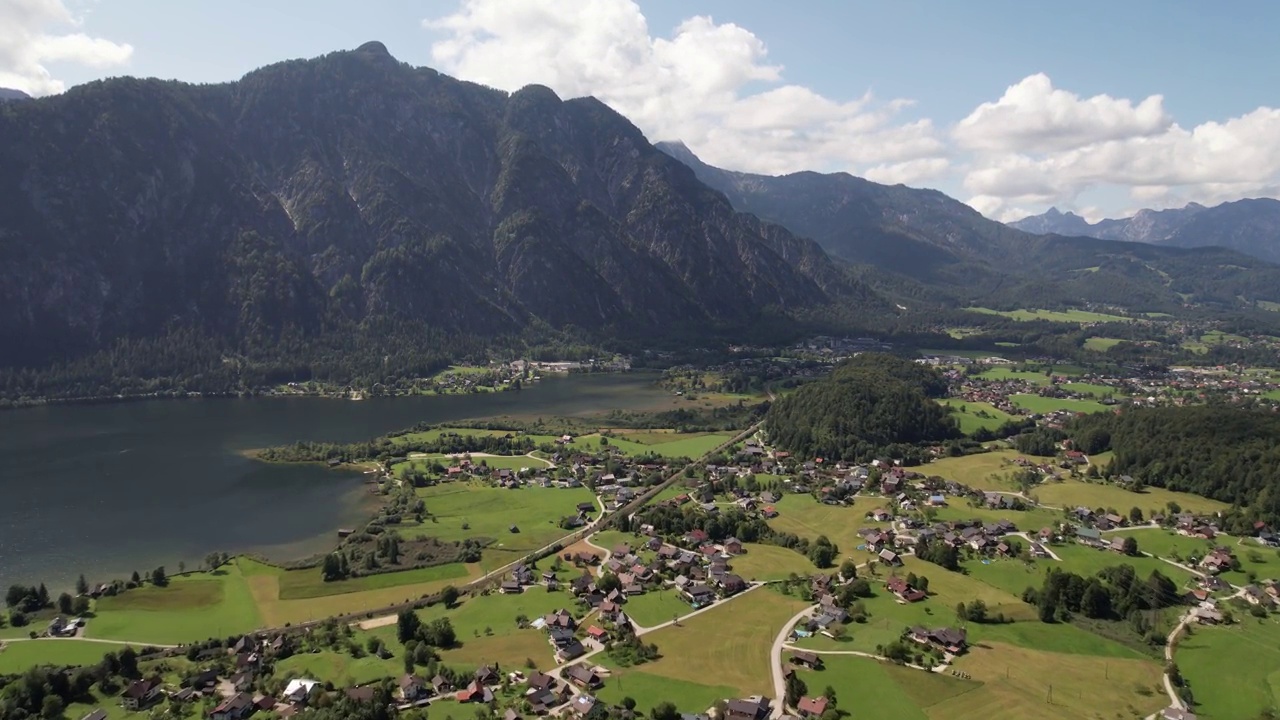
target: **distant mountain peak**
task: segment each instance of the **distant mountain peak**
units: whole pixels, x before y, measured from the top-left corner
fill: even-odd
[[[391,58],[392,56],[385,44],[379,41],[369,41],[356,48],[355,52],[363,54]]]
[[[0,87],[0,101],[21,100],[28,100],[33,99],[28,94],[20,90]]]

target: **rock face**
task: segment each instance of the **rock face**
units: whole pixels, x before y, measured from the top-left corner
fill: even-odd
[[[1091,224],[1070,213],[1063,214],[1053,209],[1044,214],[1027,218],[1011,223],[1011,227],[1038,234],[1050,233],[1149,243],[1183,248],[1214,246],[1229,248],[1271,262],[1280,262],[1280,200],[1260,198],[1223,203],[1210,209],[1194,202],[1178,209],[1158,210],[1143,209],[1130,218],[1107,219]]]
[[[517,333],[531,326],[579,328],[598,335],[637,335],[742,326],[866,293],[811,241],[734,210],[722,195],[703,185],[687,167],[652,147],[634,125],[591,97],[564,101],[544,86],[509,94],[397,62],[379,42],[352,51],[268,66],[232,83],[210,86],[125,78],[79,86],[62,95],[0,107],[0,365],[36,364],[179,328],[232,343],[277,344],[336,332],[340,327],[425,327],[480,336]]]

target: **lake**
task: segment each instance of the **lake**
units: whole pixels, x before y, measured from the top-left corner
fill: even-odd
[[[551,376],[519,392],[371,399],[358,402],[318,398],[280,398],[161,400],[95,405],[66,405],[0,412],[0,589],[14,583],[46,583],[52,588],[67,589],[81,572],[93,583],[164,565],[171,574],[181,561],[194,568],[209,551],[254,552],[282,560],[311,556],[336,544],[336,528],[360,524],[374,502],[359,474],[306,465],[270,465],[245,458],[241,451],[302,440],[351,442],[423,422],[433,423],[498,415],[567,416],[617,409],[642,411],[671,405],[671,395],[657,387],[653,373]]]

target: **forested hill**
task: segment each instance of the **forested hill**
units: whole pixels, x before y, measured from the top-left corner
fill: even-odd
[[[121,365],[147,342],[159,343],[147,356],[168,355],[165,366],[204,365],[206,378],[241,364],[266,364],[275,379],[303,379],[324,371],[340,378],[350,344],[375,359],[447,354],[455,341],[470,349],[487,338],[571,328],[591,338],[701,336],[720,330],[745,333],[768,321],[847,300],[878,312],[888,307],[838,269],[816,244],[739,212],[680,163],[651,146],[634,125],[592,97],[563,101],[546,87],[530,86],[512,95],[397,62],[379,42],[351,51],[269,66],[232,83],[205,86],[124,78],[82,85],[58,96],[0,106],[0,367],[36,366],[110,352],[101,365]],[[90,387],[97,365],[81,373]]]
[[[872,268],[864,276],[884,292],[897,295],[909,306],[915,306],[907,296],[991,307],[1046,307],[1096,302],[1141,310],[1179,312],[1187,301],[1227,308],[1241,307],[1255,300],[1280,300],[1280,267],[1224,248],[1199,247],[1194,250],[1084,237],[1041,236],[1023,232],[987,218],[965,204],[935,190],[880,184],[845,173],[798,172],[777,177],[729,171],[705,164],[681,143],[658,143],[659,148],[690,166],[702,181],[725,193],[734,207],[782,225],[801,236],[813,238],[832,256]]]
[[[1114,449],[1114,458],[1108,468],[1113,475],[1128,475],[1145,485],[1187,492],[1245,507],[1248,516],[1267,520],[1273,527],[1280,526],[1280,416],[1270,410],[1224,405],[1207,405],[1127,410],[1120,414],[1094,414],[1075,420],[1067,431],[1080,448],[1089,454]]]
[[[837,366],[827,378],[806,385],[774,402],[765,419],[765,429],[772,445],[808,458],[868,460],[887,452],[905,452],[905,448],[892,447],[939,441],[959,436],[958,427],[945,408],[933,400],[946,394],[946,381],[936,370],[898,357],[882,354],[862,354]]]

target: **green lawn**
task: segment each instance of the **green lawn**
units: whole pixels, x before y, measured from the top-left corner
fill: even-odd
[[[1097,397],[1102,397],[1108,395],[1114,395],[1120,392],[1116,389],[1108,386],[1088,383],[1065,383],[1058,386],[1065,391],[1075,393]]]
[[[521,435],[517,432],[508,430],[499,430],[468,428],[441,427],[419,432],[413,432],[392,438],[392,443],[403,444],[425,442],[433,442],[439,439],[444,434],[454,434],[462,436],[487,437],[501,437],[509,434],[514,435]]]
[[[657,644],[662,658],[642,666],[645,673],[682,682],[692,678],[713,678],[742,696],[754,694],[772,695],[772,678],[769,655],[773,640],[786,621],[808,604],[800,599],[786,596],[766,587],[752,590],[680,624],[646,635],[645,641]]]
[[[1000,450],[957,457],[951,457],[935,460],[919,470],[929,475],[937,475],[976,489],[989,490],[1010,490],[1014,489],[1011,485],[1001,482],[994,476],[1002,476],[1017,472],[1020,468],[1013,461],[1025,455],[1012,450]]]
[[[973,312],[1001,315],[1019,321],[1047,320],[1052,322],[1073,323],[1114,322],[1132,322],[1132,318],[1109,314],[1073,309],[1062,311],[1057,311],[1034,309],[1022,309],[1011,311],[1002,311],[979,307],[971,307],[966,309]]]
[[[961,696],[981,687],[981,683],[959,679],[945,674],[925,672],[861,657],[826,655],[822,671],[799,670],[799,675],[813,695],[820,694],[827,685],[835,688],[838,708],[854,713],[854,717],[891,718],[898,720],[927,720],[926,708],[949,699]]]
[[[680,597],[674,588],[664,588],[659,590],[651,590],[642,595],[629,598],[625,606],[626,613],[638,624],[645,627],[652,627],[670,621],[675,617],[687,614],[692,611],[690,605]]]
[[[549,467],[551,463],[540,458],[522,455],[512,456],[472,456],[472,462],[476,465],[484,465],[491,468],[518,471],[526,469],[536,470]],[[392,465],[392,471],[399,476],[416,469],[426,472],[432,465],[437,464],[447,467],[459,463],[459,458],[446,455],[425,455]]]
[[[429,536],[444,541],[456,541],[472,538],[484,538],[493,541],[484,551],[486,567],[497,567],[520,558],[524,554],[542,547],[570,533],[558,527],[562,517],[577,514],[576,505],[586,502],[595,504],[594,495],[586,487],[569,489],[530,487],[513,490],[492,487],[481,481],[461,481],[444,483],[416,491],[424,499],[429,516],[422,524],[404,523],[398,531],[407,538]],[[513,524],[519,532],[509,532]]]
[[[1086,339],[1084,343],[1084,348],[1088,350],[1099,352],[1105,352],[1116,345],[1124,341],[1123,339],[1095,336]]]
[[[121,651],[126,646],[71,639],[43,639],[39,640],[12,641],[4,645],[0,653],[0,675],[12,673],[17,674],[37,665],[73,666],[98,664],[106,653]]]
[[[237,563],[231,563],[212,573],[195,573],[171,578],[169,586],[164,588],[148,586],[97,600],[95,607],[96,617],[89,621],[86,631],[88,637],[143,643],[175,644],[199,641],[212,637],[224,637],[250,631],[262,626],[262,621],[248,584]]]
[[[1086,577],[1094,574],[1108,567],[1124,564],[1133,566],[1138,576],[1145,578],[1153,571],[1158,571],[1171,579],[1180,587],[1189,582],[1192,576],[1182,569],[1153,557],[1131,557],[1107,550],[1099,550],[1086,547],[1077,543],[1069,543],[1059,546],[1054,546],[1054,551],[1061,559],[1061,567]],[[1040,563],[1053,562],[1041,559]]]
[[[732,434],[710,433],[682,433],[649,431],[633,433],[618,431],[615,436],[606,438],[609,445],[618,449],[628,455],[656,454],[668,458],[686,457],[695,459],[704,455],[732,438]],[[597,433],[575,437],[570,447],[581,450],[597,450],[601,447],[600,442],[602,436]]]
[[[624,669],[611,668],[611,675],[605,681],[604,687],[596,693],[597,697],[609,703],[617,705],[626,697],[635,699],[637,711],[648,713],[657,705],[663,702],[671,702],[683,713],[696,714],[706,712],[716,701],[735,697],[738,691],[734,687],[697,684],[686,679],[666,677],[645,672],[645,665],[636,668]]]
[[[1171,501],[1177,502],[1185,511],[1207,513],[1225,510],[1230,506],[1221,502],[1185,493],[1170,491],[1162,488],[1148,487],[1139,492],[1134,492],[1110,483],[1093,483],[1068,479],[1060,482],[1050,481],[1037,486],[1032,492],[1042,504],[1071,508],[1082,506],[1092,508],[1115,508],[1121,513],[1127,515],[1129,509],[1136,506],[1143,510],[1145,517],[1149,517],[1152,509],[1167,513],[1166,504]],[[1097,460],[1105,459],[1100,456]]]
[[[338,687],[346,687],[365,683],[387,677],[396,677],[404,672],[399,653],[403,648],[397,643],[388,643],[388,647],[397,656],[386,660],[370,655],[357,659],[346,653],[327,650],[316,653],[301,653],[277,662],[275,672],[279,675],[292,674],[299,677],[313,678],[322,682],[331,682]]]
[[[807,557],[794,550],[773,545],[755,544],[744,544],[746,554],[731,558],[730,564],[734,572],[749,581],[759,580],[764,581],[785,579],[793,573],[803,576],[816,574],[821,571]]]
[[[373,575],[346,580],[325,582],[319,568],[285,571],[280,572],[280,599],[302,599],[396,587],[443,580],[464,579],[468,576],[468,567],[460,562],[442,565]]]
[[[1172,558],[1176,555],[1184,560],[1191,555],[1202,557],[1219,544],[1219,542],[1189,537],[1161,529],[1142,528],[1137,529],[1118,531],[1106,537],[1116,537],[1133,536],[1137,542],[1140,550],[1161,557]],[[1231,547],[1243,559],[1244,547]],[[1234,546],[1234,540],[1227,540],[1228,544]]]
[[[1189,681],[1197,703],[1195,710],[1203,718],[1248,718],[1261,717],[1261,711],[1280,705],[1280,622],[1273,620],[1260,621],[1250,617],[1231,627],[1197,627],[1193,635],[1184,638],[1179,644],[1175,658],[1181,672]]]
[[[954,504],[936,510],[936,519],[941,520],[970,520],[977,519],[985,522],[997,522],[1003,519],[1015,523],[1019,531],[1034,532],[1061,519],[1061,512],[1041,507],[1035,507],[1022,511],[989,509],[985,507],[970,507],[966,501],[956,500]]]
[[[977,377],[987,380],[994,381],[1020,380],[1037,385],[1048,385],[1051,377],[1043,371],[1032,371],[1018,370],[1008,367],[995,367],[980,373]]]
[[[809,495],[787,494],[775,506],[779,512],[779,516],[768,521],[769,526],[781,532],[788,532],[812,541],[824,534],[839,548],[842,557],[847,557],[864,541],[857,533],[858,529],[865,527],[885,527],[887,523],[875,523],[865,517],[867,513],[877,508],[885,507],[885,500],[873,497],[856,497],[854,504],[846,507],[820,504]]]
[[[1077,413],[1093,413],[1110,411],[1108,407],[1095,401],[1045,397],[1028,394],[1016,394],[1009,397],[1012,403],[1034,413],[1044,414],[1059,410],[1064,410]]]
[[[953,416],[959,424],[961,431],[966,434],[971,434],[981,429],[995,430],[1013,417],[985,402],[971,402],[953,398],[939,401],[944,405],[953,408]]]

